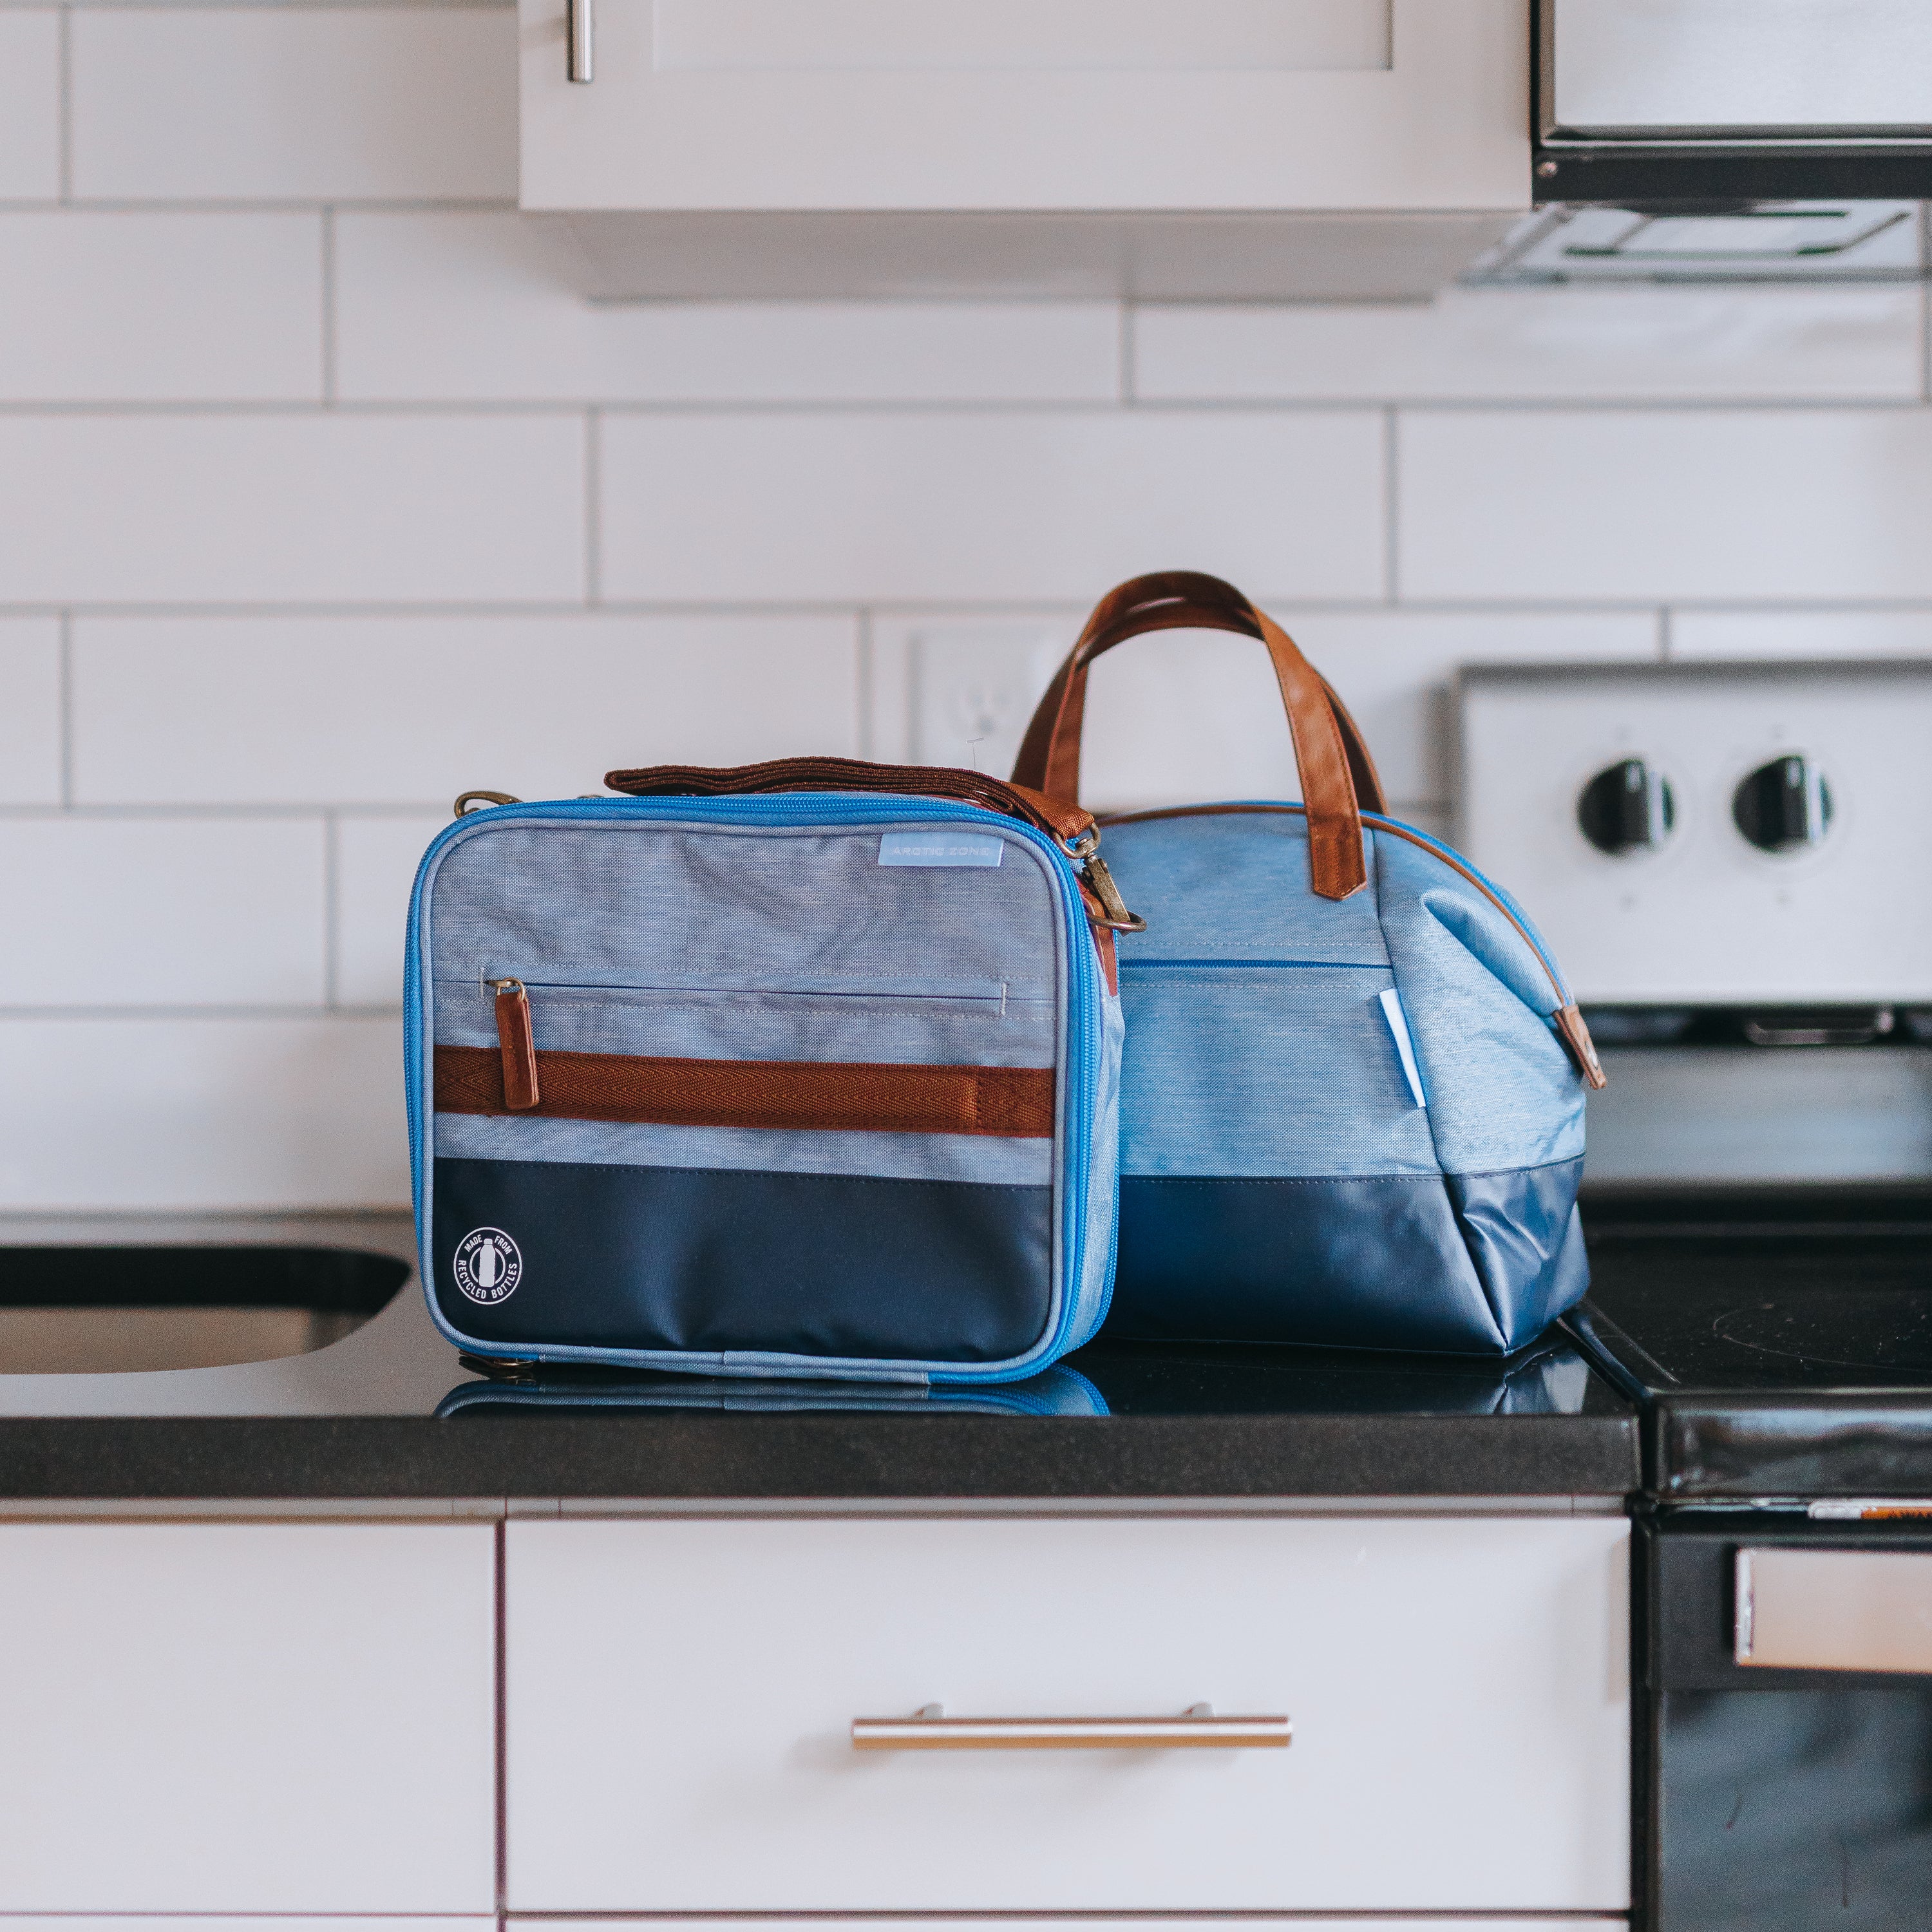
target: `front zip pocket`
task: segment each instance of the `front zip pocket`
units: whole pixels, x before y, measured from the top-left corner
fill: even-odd
[[[434,1103],[436,1112],[682,1126],[1050,1138],[1055,1126],[1052,1064],[1004,1064],[964,1057],[976,1046],[1046,1057],[1052,1000],[1001,982],[817,980],[777,987],[700,982],[632,986],[530,984],[516,978],[483,978],[481,986],[494,992],[495,1045],[442,1042],[434,1048]],[[890,1046],[951,1043],[955,1053],[899,1058],[818,1057],[796,1051],[802,1024],[830,1027],[838,1045],[850,1047],[884,1033]],[[760,1054],[774,1020],[784,1028],[787,1052]]]

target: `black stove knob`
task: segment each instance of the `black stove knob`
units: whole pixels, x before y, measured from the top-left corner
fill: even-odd
[[[1762,850],[1775,853],[1796,851],[1816,844],[1824,837],[1833,817],[1832,794],[1814,761],[1800,754],[1786,754],[1760,766],[1742,781],[1733,797],[1734,822],[1744,837]]]
[[[1640,758],[1629,758],[1604,770],[1592,778],[1579,796],[1577,821],[1587,838],[1601,851],[1614,855],[1660,847],[1675,824],[1675,800],[1669,782]]]

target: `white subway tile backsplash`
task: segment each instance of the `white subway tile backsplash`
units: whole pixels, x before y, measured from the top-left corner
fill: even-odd
[[[1083,741],[1082,800],[1100,808],[1127,809],[1246,796],[1298,798],[1300,793],[1277,688],[1265,655],[1253,640],[1214,632],[1162,632],[1132,640],[1101,658],[1091,674]],[[1449,707],[1456,668],[1468,662],[1598,661],[1655,656],[1657,622],[1647,614],[1360,613],[1300,610],[1284,605],[1274,612],[1334,684],[1365,733],[1392,806],[1441,805],[1450,796]],[[910,753],[929,763],[970,764],[968,739],[977,735],[980,768],[1006,772],[1035,702],[1078,630],[1078,616],[1064,620],[914,620],[875,624],[876,647],[907,654]]]
[[[24,8],[0,10],[0,200],[52,200],[60,193],[59,119],[60,107],[59,9]]]
[[[509,200],[516,195],[516,15],[508,10],[478,8],[171,7],[75,8],[72,25],[73,190],[78,197],[134,201],[414,199]]]
[[[310,213],[46,211],[0,212],[0,401],[315,400],[321,395],[321,217]]]
[[[317,820],[107,818],[64,815],[0,818],[0,874],[7,879],[8,942],[0,950],[0,1006],[296,1004],[320,1001],[323,988],[323,827]]]
[[[52,805],[62,800],[62,743],[60,625],[52,618],[0,619],[0,805]]]
[[[540,797],[593,791],[612,766],[826,752],[1008,768],[1028,713],[1095,598],[1138,572],[1188,566],[1231,576],[1280,614],[1362,722],[1400,814],[1442,830],[1450,798],[1448,694],[1459,664],[1681,656],[1932,656],[1932,430],[1918,287],[1449,290],[1430,304],[1144,306],[1096,302],[590,303],[573,293],[555,229],[516,214],[515,11],[438,1],[44,6],[0,0],[0,869],[10,922],[0,958],[0,1093],[35,1131],[0,1140],[0,1210],[361,1208],[407,1199],[398,1020],[405,910],[416,861],[466,787]],[[1298,790],[1273,680],[1251,641],[1166,633],[1110,655],[1094,675],[1084,779],[1089,802],[1130,806]]]
[[[1303,596],[1377,598],[1383,585],[1382,422],[1372,412],[1248,416],[1222,412],[908,412],[614,416],[603,424],[602,548],[605,594],[611,598],[826,601],[1084,601],[1134,573],[1182,563],[1241,580],[1292,584]]]
[[[406,1205],[410,1196],[399,1020],[393,1017],[220,1018],[190,1016],[50,1018],[0,1016],[0,1088],[15,1119],[32,1126],[0,1138],[0,1210],[248,1210]]]
[[[584,584],[583,424],[567,416],[349,416],[307,415],[27,415],[0,418],[0,600],[24,603],[235,601],[254,602],[544,600],[580,597]]]
[[[1445,290],[1431,304],[1143,307],[1134,314],[1136,393],[1143,399],[1192,400],[1918,399],[1922,377],[1923,296],[1918,286],[1631,287]]]
[[[1111,401],[1118,388],[1119,311],[1107,303],[591,302],[574,292],[557,260],[558,240],[530,218],[507,212],[443,210],[345,213],[336,227],[339,393],[344,399],[664,401]]]
[[[1405,597],[1444,599],[1657,601],[1885,600],[1932,598],[1932,548],[1923,539],[1932,512],[1932,411],[1920,409],[1414,412],[1402,416],[1397,462],[1400,585]]]
[[[1912,610],[1694,610],[1671,614],[1670,655],[1677,658],[1932,658],[1932,608]]]
[[[74,626],[75,796],[86,804],[419,803],[446,808],[460,790],[486,787],[525,796],[569,796],[597,789],[608,768],[656,762],[729,764],[797,753],[855,754],[859,736],[856,629],[850,619],[582,616],[82,618]]]
[[[447,812],[343,818],[334,826],[336,847],[334,950],[332,983],[334,1002],[340,1006],[395,1005],[402,1000],[406,917],[416,869],[431,838],[451,820]]]

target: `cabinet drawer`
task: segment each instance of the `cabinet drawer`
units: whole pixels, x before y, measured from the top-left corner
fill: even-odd
[[[1623,1522],[1604,1519],[1290,1519],[516,1522],[506,1531],[507,1829],[510,1909],[525,1911],[1610,1910],[1627,1903],[1628,1756]],[[855,1718],[905,1718],[933,1704],[954,1718],[1174,1717],[1204,1703],[1220,1714],[1289,1716],[1290,1748],[855,1750]]]
[[[494,1529],[490,1524],[65,1524],[0,1526],[0,1912],[489,1913],[494,1904]]]

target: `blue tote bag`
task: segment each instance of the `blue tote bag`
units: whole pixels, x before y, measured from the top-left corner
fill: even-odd
[[[1583,1166],[1585,1090],[1604,1082],[1587,1030],[1548,950],[1516,902],[1443,843],[1385,814],[1374,766],[1353,720],[1286,633],[1229,584],[1192,572],[1137,578],[1103,599],[1040,704],[1018,758],[1014,782],[1076,800],[1086,676],[1094,658],[1129,638],[1163,628],[1219,628],[1256,638],[1268,649],[1291,725],[1303,801],[1220,802],[1102,819],[1114,880],[1144,928],[1118,934],[1126,1042],[1122,1074],[1119,1249],[1109,1334],[1484,1353],[1523,1346],[1583,1294],[1589,1278],[1575,1202]]]

